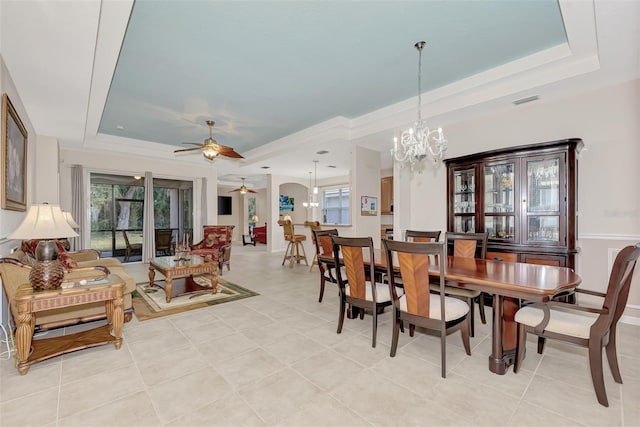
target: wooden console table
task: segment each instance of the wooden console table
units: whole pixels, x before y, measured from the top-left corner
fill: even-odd
[[[40,291],[35,291],[27,284],[21,286],[17,291],[12,303],[17,306],[16,337],[18,360],[18,369],[21,375],[27,374],[30,364],[69,352],[114,342],[115,349],[120,349],[122,342],[122,331],[124,320],[123,302],[124,284],[123,280],[117,275],[110,275],[106,278],[71,288]],[[93,329],[59,337],[37,340],[32,340],[38,312],[59,308],[93,303],[104,301],[107,320],[107,324]]]

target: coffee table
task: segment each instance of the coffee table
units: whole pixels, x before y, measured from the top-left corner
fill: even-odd
[[[191,255],[178,260],[173,256],[166,256],[153,258],[150,262],[149,269],[149,277],[150,285],[155,285],[164,289],[167,304],[171,301],[172,296],[201,291],[210,291],[215,294],[217,291],[217,264],[197,255]],[[211,286],[203,286],[197,283],[193,280],[193,276],[200,276],[205,275],[210,276]],[[154,282],[156,270],[165,276],[165,281],[164,285]],[[184,278],[184,286],[174,289],[173,279]]]

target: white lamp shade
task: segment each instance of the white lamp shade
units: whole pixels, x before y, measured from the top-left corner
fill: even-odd
[[[31,205],[25,218],[18,228],[6,237],[10,239],[51,239],[77,237],[78,235],[71,227],[62,212],[59,206],[46,204]]]
[[[257,215],[253,215],[251,219],[252,222],[256,223],[260,220],[259,219]]]
[[[71,213],[66,211],[63,211],[63,215],[64,215],[70,227],[74,229],[78,229],[81,227],[80,226],[74,219]]]

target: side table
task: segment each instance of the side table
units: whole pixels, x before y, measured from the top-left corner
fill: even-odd
[[[22,375],[27,374],[30,364],[66,353],[86,348],[113,343],[116,349],[120,349],[122,342],[122,330],[124,322],[123,300],[124,282],[119,276],[111,274],[105,278],[71,288],[40,291],[36,291],[27,284],[20,287],[17,291],[12,303],[17,306],[16,337],[18,364],[17,368]],[[37,312],[53,309],[97,302],[104,301],[107,320],[107,324],[93,329],[63,336],[32,341],[36,320]]]
[[[256,246],[255,237],[253,234],[245,234],[247,235],[242,235],[243,246],[250,245]]]

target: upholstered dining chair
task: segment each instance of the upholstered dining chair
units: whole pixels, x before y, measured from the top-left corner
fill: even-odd
[[[364,311],[368,309],[372,314],[373,327],[372,338],[372,347],[376,347],[377,327],[377,316],[385,307],[391,305],[391,297],[388,284],[375,282],[375,271],[373,241],[371,237],[347,237],[331,236],[335,266],[341,265],[341,259],[344,266],[344,273],[341,268],[336,268],[335,272],[340,290],[340,309],[337,333],[341,334],[347,305],[351,307],[354,320],[360,313],[360,319],[364,319]],[[400,287],[395,293],[402,295],[403,291]],[[369,265],[365,268],[365,257],[369,260]]]
[[[486,258],[488,237],[488,233],[460,233],[446,232],[445,239],[448,255],[467,258]],[[477,301],[482,324],[486,324],[486,319],[484,305],[484,297],[481,291],[460,288],[451,283],[446,288],[447,294],[466,300],[470,308],[471,327],[470,331],[472,338],[475,334],[475,326],[474,301]],[[438,291],[437,286],[433,286],[433,290]]]
[[[444,275],[444,267],[447,260],[444,243],[420,243],[384,240],[387,261],[387,273],[390,279],[389,284],[389,292],[392,298],[394,323],[390,356],[395,358],[400,330],[403,321],[438,332],[440,336],[441,352],[441,376],[446,379],[446,336],[455,331],[460,330],[464,347],[467,355],[471,355],[469,336],[469,305],[461,299],[447,296]],[[431,289],[428,269],[430,256],[434,257],[439,266],[438,293],[432,293]],[[397,261],[404,288],[404,295],[399,294],[395,285],[394,265]]]
[[[590,371],[595,392],[599,403],[604,406],[609,406],[603,377],[602,348],[605,347],[608,363],[615,381],[622,385],[622,380],[617,359],[616,340],[617,324],[625,308],[635,267],[640,254],[640,242],[634,246],[628,246],[621,250],[616,257],[609,279],[606,293],[577,288],[575,292],[602,298],[602,304],[599,308],[589,307],[552,300],[546,303],[536,303],[525,306],[516,312],[515,319],[518,324],[516,357],[514,372],[519,372],[525,352],[526,334],[532,333],[544,338],[556,339],[588,348]]]
[[[279,220],[277,223],[283,227],[284,238],[288,243],[282,263],[283,266],[288,259],[291,267],[292,269],[294,262],[299,264],[302,259],[308,265],[306,254],[303,242],[306,240],[306,235],[296,234],[292,220]]]
[[[338,236],[338,229],[328,229],[326,230],[313,230],[312,233],[314,243],[316,251],[316,260],[318,256],[327,257],[333,257],[331,236]],[[320,290],[318,303],[322,302],[325,289],[325,282],[328,281],[332,283],[337,283],[337,279],[331,270],[335,270],[335,264],[328,265],[327,263],[318,261],[318,265],[320,273]]]
[[[314,231],[322,229],[319,221],[305,221],[304,223],[305,227],[309,227],[311,232],[312,243],[313,243],[315,247],[315,238]],[[315,254],[309,271],[311,272],[312,271],[314,266],[319,264],[318,263],[318,259],[317,261],[318,254],[317,250]]]
[[[124,262],[128,262],[130,257],[136,255],[142,255],[142,243],[130,243],[128,235],[126,230],[122,230],[123,236],[125,243],[125,253]]]

